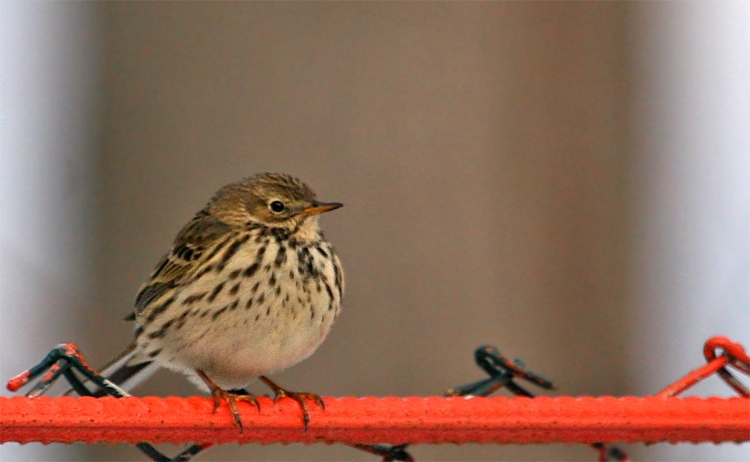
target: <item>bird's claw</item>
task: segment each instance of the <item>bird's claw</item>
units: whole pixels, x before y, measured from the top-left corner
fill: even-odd
[[[313,402],[325,410],[325,403],[319,395],[307,392],[294,392],[286,390],[281,387],[266,377],[262,376],[259,378],[274,391],[274,403],[283,398],[287,397],[299,403],[301,409],[303,413],[303,422],[305,431],[308,429],[310,418],[307,406],[307,402],[308,400]]]
[[[240,393],[224,390],[213,382],[204,372],[199,370],[198,375],[209,388],[213,399],[213,412],[215,413],[220,405],[222,399],[226,402],[233,416],[235,424],[239,427],[241,432],[243,431],[243,426],[240,413],[236,403],[239,401],[251,402],[260,413],[260,405],[254,395],[246,393]]]

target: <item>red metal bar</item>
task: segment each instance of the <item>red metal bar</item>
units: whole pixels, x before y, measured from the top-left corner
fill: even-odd
[[[708,363],[690,372],[658,393],[653,396],[662,397],[676,396],[702,380],[718,372],[720,377],[741,396],[750,398],[750,391],[725,368],[729,365],[746,374],[750,374],[750,358],[742,345],[722,336],[711,337],[705,344],[703,351]],[[724,354],[717,356],[716,350],[722,350]]]
[[[213,414],[210,398],[76,398],[70,397],[48,398],[0,397],[0,442],[86,443],[109,442],[149,442],[278,443],[299,442],[392,443],[541,443],[644,442],[698,442],[750,441],[750,400],[745,398],[609,397],[466,398],[419,397],[397,398],[325,398],[326,410],[310,406],[311,423],[307,431],[303,430],[299,406],[291,400],[282,400],[275,404],[268,398],[260,397],[261,412],[250,405],[240,404],[244,426],[242,434],[234,423],[225,403]]]

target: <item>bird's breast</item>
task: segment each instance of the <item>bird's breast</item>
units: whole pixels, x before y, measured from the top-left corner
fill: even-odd
[[[277,236],[246,233],[241,234],[197,268],[193,279],[177,290],[169,309],[146,326],[138,342],[143,350],[142,355],[149,355],[171,368],[204,370],[218,385],[230,388],[242,387],[255,377],[288,367],[306,358],[316,350],[325,338],[339,313],[343,291],[343,273],[332,247],[324,239],[307,244]]]

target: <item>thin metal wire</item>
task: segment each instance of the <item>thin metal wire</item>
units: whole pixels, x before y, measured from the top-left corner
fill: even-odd
[[[447,390],[446,394],[454,398],[326,398],[326,411],[314,410],[310,427],[306,432],[299,424],[299,407],[283,399],[275,405],[270,398],[260,397],[261,410],[241,405],[246,431],[241,433],[233,423],[225,405],[213,414],[213,401],[208,398],[134,398],[95,372],[72,344],[59,345],[39,364],[9,381],[7,387],[14,392],[38,376],[43,377],[29,392],[30,398],[0,398],[0,442],[127,442],[136,444],[156,462],[187,461],[195,454],[215,444],[231,442],[289,443],[338,442],[381,456],[386,460],[414,460],[405,449],[408,443],[475,442],[519,443],[589,443],[599,452],[599,460],[627,461],[627,455],[607,443],[614,441],[723,442],[750,442],[750,392],[729,370],[750,375],[750,360],[742,345],[723,337],[715,337],[705,342],[704,353],[708,364],[691,372],[653,397],[641,398],[630,397],[528,398],[531,394],[516,381],[524,380],[546,389],[553,388],[551,382],[527,370],[520,361],[504,358],[495,347],[481,347],[475,353],[475,361],[491,377]],[[742,396],[735,398],[679,398],[675,396],[715,372]],[[58,377],[65,377],[81,395],[94,394],[75,372],[112,395],[125,398],[50,398],[41,396]],[[199,442],[172,458],[161,454],[144,441],[182,443],[188,441]],[[483,398],[474,395],[493,393],[501,387],[521,397],[515,398]]]

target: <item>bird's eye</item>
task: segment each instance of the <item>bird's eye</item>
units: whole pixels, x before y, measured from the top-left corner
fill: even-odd
[[[282,202],[277,200],[270,203],[269,206],[270,210],[275,213],[279,213],[285,210],[285,206]]]

